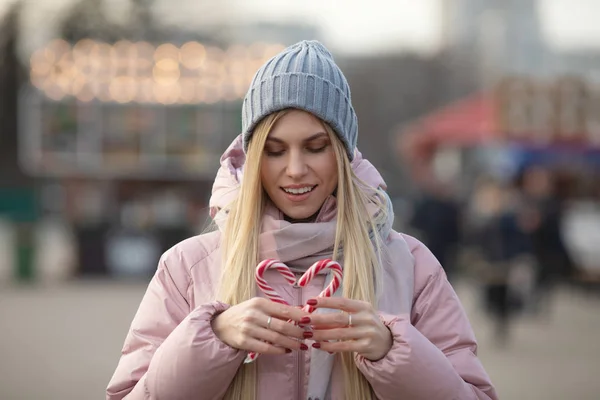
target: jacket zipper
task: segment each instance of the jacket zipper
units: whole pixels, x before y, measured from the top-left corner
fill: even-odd
[[[300,350],[297,357],[296,372],[296,376],[298,377],[297,384],[297,391],[296,400],[302,400],[301,397],[303,380],[302,365],[304,361],[304,355],[302,350]],[[303,306],[302,297],[302,288],[297,286],[295,288],[299,291],[298,300],[298,305]]]

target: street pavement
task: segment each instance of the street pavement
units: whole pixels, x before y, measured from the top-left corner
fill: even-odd
[[[80,400],[103,399],[105,387],[116,365],[124,338],[145,288],[145,284],[133,283],[126,284],[102,281],[84,281],[49,287],[31,286],[20,287],[0,286],[0,400]],[[470,317],[480,344],[479,355],[503,400],[600,400],[600,296],[587,294],[571,289],[561,289],[549,308],[550,312],[542,318],[521,317],[513,327],[511,342],[505,347],[498,347],[493,340],[492,327],[479,306],[479,293],[476,287],[465,282],[456,285],[457,291]]]

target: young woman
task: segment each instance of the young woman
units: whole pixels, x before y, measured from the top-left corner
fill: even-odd
[[[107,389],[107,399],[383,399],[497,399],[496,393],[476,354],[477,344],[465,312],[436,259],[421,242],[392,230],[393,212],[381,174],[356,150],[357,124],[346,79],[325,47],[314,41],[303,41],[284,50],[258,70],[242,106],[243,132],[224,153],[210,200],[211,214],[219,229],[181,242],[163,255],[126,338],[120,362]],[[264,277],[290,306],[269,301],[257,288],[254,278],[256,265],[264,259],[279,259],[300,277],[314,262],[330,258],[343,265],[343,284],[332,298],[316,298],[331,279],[330,273],[319,274],[305,287],[292,286],[277,272],[269,269]],[[243,363],[250,351],[261,354],[253,363]],[[298,307],[309,303],[317,309],[309,314]]]

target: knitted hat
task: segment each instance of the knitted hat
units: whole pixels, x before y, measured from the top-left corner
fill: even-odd
[[[350,161],[353,157],[356,145],[358,128],[356,115],[351,103],[351,95],[349,86],[342,72],[335,63],[330,52],[319,41],[302,41],[285,49],[265,63],[255,74],[242,106],[242,127],[244,151],[246,151],[254,128],[266,116],[274,112],[288,108],[300,109],[311,113],[329,124],[334,130],[345,145]]]

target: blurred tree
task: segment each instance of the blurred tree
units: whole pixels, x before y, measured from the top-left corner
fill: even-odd
[[[105,7],[105,2],[102,0],[80,0],[72,5],[66,12],[59,29],[60,36],[66,40],[73,43],[83,38],[93,38],[112,42],[122,37],[122,29],[116,24],[110,21],[106,14]]]
[[[106,12],[106,4],[104,0],[79,0],[66,12],[61,24],[60,36],[72,43],[84,38],[92,38],[109,42],[126,39],[136,41],[140,40],[153,41],[159,37],[158,26],[152,10],[154,0],[130,0],[128,15],[122,23],[115,23]]]
[[[157,29],[156,30],[157,24],[152,11],[152,6],[155,0],[130,0],[131,5],[130,14],[130,22],[128,26],[130,31],[130,34],[134,40],[148,40],[152,41],[156,39]]]
[[[25,75],[17,56],[17,49],[19,38],[19,22],[22,10],[22,2],[18,1],[12,5],[0,23],[0,134],[0,187],[29,185],[29,178],[21,172],[18,165],[18,117],[17,109],[19,88],[24,79]]]
[[[21,281],[31,281],[34,276],[34,250],[33,246],[34,230],[34,223],[38,216],[38,212],[34,180],[26,174],[19,168],[18,152],[18,93],[24,79],[25,75],[17,55],[17,48],[19,40],[19,23],[23,6],[22,2],[18,1],[12,4],[4,18],[0,23],[0,155],[0,217],[6,218],[12,222],[15,235],[15,240],[13,249],[15,262],[14,267],[14,276]]]

